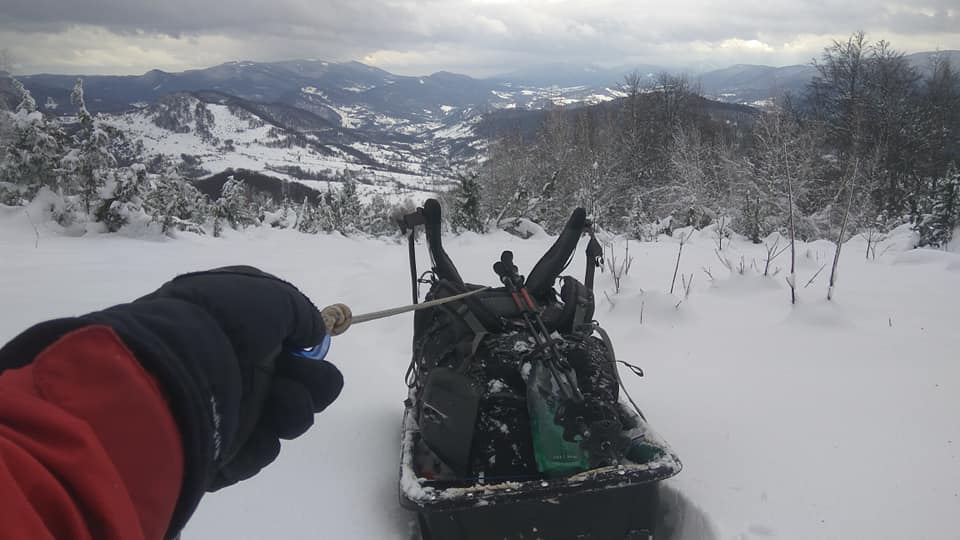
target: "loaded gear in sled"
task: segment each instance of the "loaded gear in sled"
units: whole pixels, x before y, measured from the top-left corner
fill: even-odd
[[[406,381],[410,389],[404,414],[400,482],[401,504],[417,513],[421,536],[427,540],[536,539],[652,539],[658,511],[657,483],[678,473],[682,465],[670,447],[651,430],[643,415],[623,389],[612,344],[594,318],[593,274],[603,254],[583,209],[576,209],[556,241],[525,278],[519,274],[512,252],[505,251],[493,268],[503,286],[486,290],[457,301],[416,312],[414,324],[413,355]],[[400,227],[409,235],[413,301],[418,302],[418,283],[429,283],[428,301],[484,288],[464,281],[441,244],[439,203],[429,199],[420,210],[404,217]],[[559,292],[553,287],[585,232],[590,233],[585,283],[564,275]],[[414,245],[415,227],[423,224],[433,268],[422,276],[417,275]]]

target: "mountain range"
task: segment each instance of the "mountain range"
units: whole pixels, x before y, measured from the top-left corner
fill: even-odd
[[[277,62],[230,62],[209,68],[172,73],[156,70],[137,76],[83,76],[87,108],[140,144],[146,156],[160,154],[189,162],[195,175],[215,174],[231,167],[242,167],[317,186],[316,182],[342,181],[343,174],[352,174],[377,192],[434,189],[438,183],[449,182],[458,166],[480,158],[492,120],[499,118],[532,125],[543,109],[609,103],[625,95],[619,88],[627,74],[635,72],[652,85],[659,74],[677,71],[654,65],[610,68],[559,63],[485,79],[441,71],[422,77],[401,76],[357,62],[336,63],[319,60],[294,60]],[[763,106],[781,92],[801,92],[817,71],[811,64],[781,67],[738,65],[685,76],[712,102]],[[69,100],[75,76],[43,74],[19,77],[46,113],[69,119],[75,111]],[[917,53],[906,58],[923,69],[933,53]],[[0,100],[10,103],[15,97],[0,76]],[[960,65],[960,51],[946,51],[954,65]],[[743,111],[717,109],[718,114],[739,114]]]
[[[637,72],[643,78],[652,79],[660,73],[685,74],[707,97],[723,101],[747,104],[772,98],[785,91],[800,92],[817,72],[812,64],[777,67],[743,64],[701,72],[693,72],[657,65],[622,66],[613,68],[565,63],[548,64],[485,79],[445,72],[419,77],[401,76],[357,62],[336,63],[317,60],[292,60],[276,62],[230,62],[209,68],[173,73],[156,70],[137,76],[84,76],[89,110],[96,112],[123,112],[138,104],[149,103],[164,95],[182,91],[214,90],[252,101],[286,103],[337,122],[338,108],[362,106],[388,114],[425,118],[442,106],[459,108],[468,107],[484,110],[513,107],[537,109],[547,106],[607,101],[618,96],[617,90],[627,74]],[[68,97],[76,76],[42,74],[19,77],[41,103],[70,112]],[[906,55],[907,60],[922,70],[928,66],[932,51]],[[960,65],[960,51],[943,51],[955,65]]]

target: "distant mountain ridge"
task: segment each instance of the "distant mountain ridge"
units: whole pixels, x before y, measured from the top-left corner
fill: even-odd
[[[635,71],[650,85],[667,69],[654,65],[614,68],[559,63],[485,80],[443,71],[420,77],[398,75],[357,62],[330,62],[319,60],[291,60],[279,62],[230,62],[207,68],[174,73],[153,70],[138,76],[83,76],[87,108],[141,146],[145,156],[163,156],[186,164],[194,177],[242,168],[322,189],[349,176],[364,185],[367,193],[405,193],[450,184],[459,169],[482,159],[486,137],[503,129],[518,129],[532,136],[548,108],[609,104],[612,108],[624,94],[620,88],[627,74]],[[816,73],[814,66],[771,66],[738,65],[687,77],[705,95],[704,109],[708,114],[733,121],[753,115],[744,104],[763,106],[779,91],[800,92]],[[19,78],[45,113],[69,118],[75,111],[69,100],[76,76],[42,74]],[[0,77],[0,106],[14,107],[18,98],[9,78]],[[907,58],[922,68],[933,53],[918,53]],[[948,57],[960,67],[960,51],[947,51]]]
[[[600,102],[614,99],[626,75],[634,71],[650,81],[659,73],[683,73],[709,97],[728,102],[747,103],[769,99],[784,91],[799,92],[817,72],[810,64],[779,67],[741,64],[699,73],[655,65],[640,65],[611,68],[567,63],[548,64],[491,78],[481,79],[443,71],[421,77],[396,75],[382,69],[356,62],[330,62],[319,60],[289,60],[277,62],[234,61],[207,68],[173,73],[156,70],[137,76],[84,76],[89,108],[95,112],[122,112],[175,92],[209,90],[218,91],[251,101],[283,103],[307,110],[335,122],[343,119],[342,109],[360,107],[409,120],[426,121],[444,116],[444,108],[468,108],[484,111],[515,107],[535,109],[557,105]],[[56,104],[58,114],[70,113],[69,94],[76,76],[41,74],[19,77],[41,104]],[[905,56],[914,65],[924,70],[934,52],[921,52]],[[941,51],[956,65],[960,66],[960,51]]]
[[[777,67],[741,64],[700,74],[692,79],[699,83],[705,96],[725,101],[752,104],[758,104],[785,92],[800,93],[817,74],[817,69],[811,64]],[[954,67],[960,68],[960,50],[948,50],[936,52],[922,52],[905,55],[906,60],[923,73],[928,72],[931,58],[936,54],[944,54]]]

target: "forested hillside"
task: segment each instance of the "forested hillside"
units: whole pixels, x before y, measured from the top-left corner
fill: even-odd
[[[903,223],[912,223],[921,231],[923,244],[940,245],[957,224],[957,189],[960,154],[960,78],[946,55],[932,56],[926,69],[916,68],[887,42],[869,43],[860,32],[825,49],[815,66],[817,75],[800,94],[786,96],[778,105],[760,112],[749,108],[724,110],[702,99],[686,78],[661,75],[652,88],[643,86],[639,74],[626,78],[624,99],[614,103],[574,110],[555,110],[535,119],[517,114],[501,123],[479,175],[484,217],[524,216],[556,231],[569,207],[584,206],[605,227],[646,239],[665,227],[693,225],[699,228],[716,221],[757,241],[775,231],[786,232],[792,218],[798,238],[836,238],[845,222],[848,233],[872,230],[879,234]]]

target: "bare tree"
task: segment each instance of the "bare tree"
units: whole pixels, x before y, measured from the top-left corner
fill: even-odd
[[[838,262],[851,208],[854,199],[855,183],[859,169],[859,160],[856,159],[852,173],[847,186],[848,194],[848,199],[843,216],[841,228],[836,242],[836,246],[829,283],[827,299],[832,301],[833,292],[836,282]]]
[[[789,222],[791,261],[790,274],[787,280],[790,287],[791,295],[791,304],[796,304],[796,284],[795,261],[796,257],[795,248],[795,240],[796,236],[795,229],[794,204],[793,183],[789,165],[789,153],[787,149],[786,142],[783,143],[783,156],[786,174],[788,192]]]

